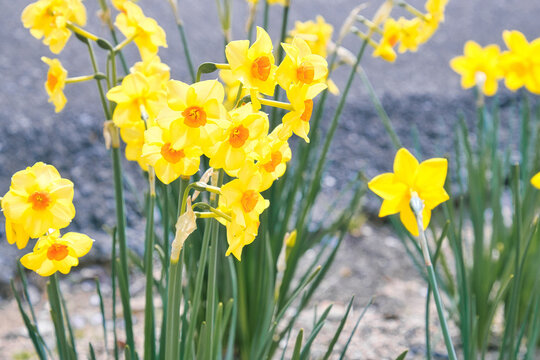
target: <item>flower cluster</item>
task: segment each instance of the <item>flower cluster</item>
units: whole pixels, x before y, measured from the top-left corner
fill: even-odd
[[[370,43],[374,48],[373,56],[380,57],[385,60],[391,62],[395,61],[397,55],[395,49],[397,46],[399,54],[407,51],[416,52],[419,46],[428,41],[437,29],[440,23],[444,21],[444,13],[448,0],[428,0],[425,4],[425,13],[404,2],[398,3],[415,17],[408,19],[400,16],[397,20],[389,16],[394,3],[393,1],[387,1],[381,6],[372,22],[365,20],[370,29],[370,35],[364,37],[370,40]],[[376,32],[382,36],[378,43],[372,42],[370,36],[372,32]]]
[[[483,48],[474,41],[468,41],[464,47],[464,55],[453,58],[450,63],[451,68],[461,76],[461,86],[466,89],[477,85],[488,96],[492,96],[497,92],[499,80],[504,78],[506,87],[514,92],[523,86],[532,93],[540,94],[540,37],[529,43],[524,35],[516,30],[505,30],[502,36],[508,50],[501,52],[498,45],[492,44]]]
[[[210,167],[221,169],[233,179],[222,186],[218,210],[231,218],[221,221],[226,225],[229,245],[227,252],[241,259],[242,247],[252,242],[257,235],[260,215],[270,204],[260,195],[277,179],[283,175],[292,156],[288,141],[294,133],[309,143],[309,122],[313,109],[313,98],[326,88],[327,62],[322,56],[313,53],[307,42],[299,37],[294,37],[289,44],[281,44],[286,55],[281,64],[276,66],[271,39],[262,28],[257,28],[257,39],[251,44],[246,40],[232,41],[226,47],[227,64],[221,64],[223,78],[227,78],[228,90],[217,80],[205,80],[190,84],[170,79],[168,67],[155,55],[142,58],[123,79],[121,84],[110,89],[106,97],[117,104],[112,119],[126,145],[126,157],[139,163],[145,171],[151,166],[160,182],[168,184],[179,178],[188,178],[199,171],[201,156],[208,158]],[[267,113],[260,110],[262,105],[275,106],[288,110],[279,125],[271,130]],[[276,84],[284,89],[290,104],[266,99],[263,95],[273,96]],[[249,94],[252,102],[236,101]]]
[[[90,39],[97,40],[96,36],[80,28],[86,24],[86,9],[80,0],[38,0],[25,8],[21,16],[24,26],[30,29],[31,34],[38,39],[43,37],[44,44],[48,45],[51,51],[56,54],[61,52],[73,32]],[[142,59],[147,61],[148,67],[145,71],[159,71],[152,68],[159,47],[167,47],[165,32],[154,19],[145,16],[141,8],[130,0],[116,0],[112,3],[119,11],[114,24],[126,38],[125,42],[117,46],[121,47],[132,41],[137,45]],[[61,111],[65,105],[66,98],[63,92],[66,83],[81,81],[80,78],[67,78],[67,72],[58,59],[50,59],[43,56],[42,60],[49,66],[45,87],[50,102],[54,104],[56,113]],[[91,77],[84,77],[85,81]]]
[[[73,184],[70,180],[62,178],[54,166],[39,162],[34,165],[13,175],[10,188],[1,201],[2,210],[5,216],[6,238],[10,244],[15,243],[19,249],[25,248],[30,238],[39,238],[32,253],[26,255],[20,260],[23,265],[43,276],[48,276],[57,271],[68,273],[71,267],[78,265],[78,258],[84,255],[90,250],[93,241],[86,235],[75,233],[70,233],[60,236],[59,230],[69,225],[75,214],[75,209],[72,202],[74,193]]]

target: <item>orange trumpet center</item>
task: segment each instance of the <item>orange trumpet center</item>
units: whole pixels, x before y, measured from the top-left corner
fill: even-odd
[[[301,118],[301,120],[308,122],[310,119],[312,114],[313,108],[313,101],[310,99],[304,101],[305,107],[305,109],[300,118]]]
[[[303,62],[298,66],[297,71],[297,76],[298,80],[306,84],[309,84],[313,82],[314,78],[314,67],[311,63],[307,62]]]
[[[47,251],[47,255],[48,259],[53,260],[60,261],[67,257],[69,250],[68,252],[68,247],[65,245],[56,243],[51,245]]]
[[[249,136],[249,130],[243,126],[239,125],[232,130],[229,137],[229,142],[233,148],[238,148],[242,147],[245,143]]]
[[[276,167],[280,164],[282,160],[282,156],[281,152],[277,151],[271,154],[271,160],[267,163],[263,165],[263,167],[266,171],[270,173],[275,171]]]
[[[178,162],[183,158],[185,157],[185,153],[184,153],[183,149],[177,150],[172,149],[170,143],[165,143],[161,148],[161,154],[166,161],[170,163],[174,164]]]
[[[49,72],[47,76],[47,87],[50,92],[53,92],[58,82],[58,80],[57,76]]]
[[[51,198],[48,192],[44,191],[36,191],[29,196],[28,200],[32,205],[32,209],[35,210],[44,210],[48,208],[51,203]]]
[[[251,74],[253,77],[262,81],[266,81],[268,78],[270,74],[271,69],[271,65],[270,60],[268,56],[263,56],[256,58],[253,62],[251,66]]]
[[[205,125],[207,121],[207,116],[205,111],[200,107],[196,106],[192,106],[187,108],[181,113],[184,118],[184,123],[188,126],[193,128],[197,128]]]
[[[241,203],[245,213],[251,212],[255,207],[258,201],[258,193],[252,190],[247,190],[249,191],[244,192],[241,199]]]

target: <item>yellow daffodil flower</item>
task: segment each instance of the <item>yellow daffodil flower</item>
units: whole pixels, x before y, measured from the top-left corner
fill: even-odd
[[[531,92],[536,94],[540,94],[540,38],[529,43],[524,35],[520,32],[515,30],[511,32],[507,30],[503,32],[503,38],[507,47],[509,50],[505,52],[501,55],[500,64],[504,74],[505,84],[510,90],[514,91],[524,86]]]
[[[540,189],[540,172],[538,173],[532,177],[531,182],[532,185],[537,188]]]
[[[416,158],[405,148],[401,148],[397,153],[394,162],[394,172],[378,175],[369,182],[368,186],[374,193],[383,198],[383,202],[379,213],[379,217],[400,213],[400,219],[408,231],[415,236],[419,234],[415,216],[410,206],[411,195],[415,193],[425,203],[422,215],[424,231],[427,227],[431,217],[431,210],[441,203],[449,199],[444,187],[447,171],[447,160],[443,158],[435,158],[427,160],[419,164]]]
[[[253,163],[248,162],[238,173],[238,178],[222,186],[219,204],[219,209],[231,214],[232,221],[226,224],[227,228],[229,247],[226,255],[233,253],[240,261],[242,247],[253,241],[257,233],[257,229],[259,225],[259,216],[269,205],[269,201],[263,198],[261,194],[262,177]]]
[[[156,55],[159,47],[167,47],[166,36],[165,32],[158,24],[156,20],[145,16],[141,8],[132,2],[127,1],[122,4],[122,12],[118,14],[115,21],[115,25],[122,33],[127,38],[134,38],[134,41],[138,48],[142,59],[148,59]]]
[[[402,53],[409,51],[413,52],[417,51],[418,47],[421,43],[421,36],[420,29],[422,24],[422,20],[418,18],[408,19],[401,17],[397,20],[400,27],[400,33],[399,40],[400,38],[399,52]]]
[[[428,0],[425,4],[425,8],[427,12],[432,18],[432,19],[438,23],[439,23],[444,21],[444,14],[446,6],[448,2],[448,0]]]
[[[255,112],[249,104],[243,106],[229,112],[230,122],[228,128],[223,132],[221,137],[211,149],[210,158],[210,166],[217,169],[222,167],[230,176],[236,176],[236,172],[245,164],[248,157],[253,156],[255,147],[260,140],[267,136],[269,127],[268,115],[263,112]]]
[[[325,59],[321,55],[312,54],[311,50],[306,41],[296,36],[290,44],[282,43],[281,45],[285,51],[286,55],[276,72],[276,80],[283,89],[288,89],[291,83],[307,84],[308,85],[324,81],[328,72],[328,65]]]
[[[137,161],[139,165],[144,171],[148,171],[148,164],[141,158],[142,150],[145,140],[144,134],[146,129],[146,125],[142,118],[141,120],[134,122],[128,124],[120,129],[120,135],[122,139],[126,144],[125,151],[125,155],[127,160],[132,161]],[[150,126],[155,125],[152,121],[148,121]]]
[[[130,2],[132,0],[111,0],[112,5],[119,11],[125,11],[124,9],[124,5],[126,2]]]
[[[40,40],[43,36],[43,43],[49,47],[51,52],[57,54],[61,52],[71,35],[71,31],[65,27],[68,21],[83,27],[86,23],[86,9],[80,0],[39,0],[26,6],[22,13],[21,17],[24,27],[29,28],[31,35]]]
[[[159,84],[165,90],[168,82],[170,78],[170,67],[166,64],[161,62],[161,60],[159,56],[156,55],[148,58],[143,61],[135,63],[131,69],[131,73],[140,73],[146,77],[150,83],[155,84]]]
[[[272,132],[259,147],[259,160],[257,165],[262,178],[261,190],[263,191],[271,187],[272,183],[277,179],[283,175],[286,170],[286,163],[291,160],[292,156],[291,150],[287,141],[280,139],[278,135],[280,132],[283,125],[279,124]]]
[[[23,225],[13,223],[6,217],[5,222],[6,238],[9,244],[15,244],[20,249],[25,248],[27,244],[30,237],[28,233],[25,230]]]
[[[330,41],[333,31],[332,25],[326,23],[323,17],[319,15],[316,19],[316,22],[312,20],[305,22],[296,21],[294,29],[290,33],[292,37],[298,37],[304,39],[310,47],[312,53],[319,55],[326,59],[327,55],[327,47]]]
[[[256,41],[250,46],[249,40],[243,40],[231,41],[226,47],[225,51],[227,60],[231,68],[233,76],[241,81],[244,87],[250,92],[255,110],[259,110],[260,106],[257,100],[257,96],[258,92],[272,96],[276,85],[275,76],[275,72],[277,68],[273,54],[272,55],[273,47],[272,42],[269,36],[263,28],[257,26],[257,36]]]
[[[164,129],[169,129],[174,148],[200,146],[205,154],[209,154],[209,148],[215,144],[216,139],[221,133],[220,128],[226,128],[226,111],[223,105],[224,91],[222,84],[215,80],[208,80],[195,83],[191,85],[171,79],[168,84],[168,96],[167,101],[168,105],[158,114],[157,123]]]
[[[258,230],[261,222],[257,221],[248,221],[247,226],[241,226],[234,222],[230,222],[226,224],[227,240],[229,246],[226,253],[226,256],[233,254],[237,260],[241,261],[241,258],[243,247],[250,244],[254,241],[258,234]]]
[[[180,147],[174,144],[168,128],[164,129],[159,126],[153,126],[145,131],[145,143],[143,146],[141,156],[145,163],[153,167],[156,175],[164,184],[168,184],[180,177],[188,177],[194,174],[199,170],[200,158],[202,151],[199,146]]]
[[[67,101],[67,100],[63,92],[67,76],[67,71],[63,67],[61,63],[58,59],[50,59],[46,57],[42,57],[41,60],[50,66],[47,75],[47,80],[45,83],[45,89],[49,97],[49,102],[53,103],[55,107],[55,112],[60,112],[64,107]]]
[[[380,57],[385,60],[389,62],[394,62],[396,58],[396,54],[394,48],[401,39],[401,27],[396,20],[392,18],[388,18],[384,23],[383,36],[373,53],[373,57]]]
[[[461,81],[461,86],[466,89],[477,85],[481,87],[484,94],[488,96],[492,96],[496,93],[498,86],[497,80],[503,76],[499,64],[499,59],[500,51],[498,45],[489,45],[483,48],[474,41],[467,41],[464,48],[464,56],[459,56],[454,58],[450,61],[450,65],[453,70],[462,76]]]
[[[160,109],[164,106],[166,98],[166,93],[162,86],[161,82],[151,78],[149,79],[140,72],[135,72],[124,77],[121,84],[109,90],[107,94],[108,99],[117,103],[116,107],[113,114],[113,120],[116,126],[121,128],[127,126],[132,126],[141,119],[141,105],[150,118],[155,118]]]
[[[287,90],[287,97],[294,109],[283,116],[282,121],[283,125],[278,134],[281,139],[289,138],[293,133],[302,138],[309,143],[309,139],[308,136],[310,128],[309,122],[313,111],[313,98],[328,87],[326,84],[319,83],[309,86],[310,85],[292,86]]]
[[[34,271],[42,276],[49,276],[58,271],[64,274],[68,274],[73,266],[79,265],[79,258],[87,254],[90,250],[93,244],[93,240],[85,234],[70,232],[61,237],[58,230],[54,231],[39,238],[32,252],[23,256],[20,261],[23,266]]]
[[[12,176],[10,189],[2,199],[1,203],[4,214],[11,227],[6,233],[10,236],[16,233],[18,240],[8,238],[8,242],[12,243],[16,242],[19,248],[25,247],[28,237],[24,242],[19,236],[25,232],[29,237],[36,238],[46,233],[50,228],[59,229],[67,226],[75,216],[75,209],[72,202],[74,193],[73,184],[70,180],[62,178],[54,166],[38,162],[31,167],[17,172]]]

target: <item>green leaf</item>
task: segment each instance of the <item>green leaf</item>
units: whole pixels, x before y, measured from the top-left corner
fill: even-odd
[[[303,336],[303,329],[300,329],[296,339],[295,346],[291,360],[299,360],[300,358],[300,353],[302,344]]]
[[[409,350],[406,350],[398,356],[395,360],[403,360],[405,359],[407,354]]]

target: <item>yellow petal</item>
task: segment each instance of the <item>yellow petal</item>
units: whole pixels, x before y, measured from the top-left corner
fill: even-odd
[[[414,180],[419,164],[417,159],[405,148],[400,148],[395,156],[394,165],[394,173],[397,180],[404,183],[410,187],[412,187]]]
[[[407,186],[399,181],[393,173],[384,173],[373,178],[368,184],[369,189],[379,196],[386,200],[398,198],[402,198],[407,190]]]
[[[74,232],[70,232],[65,234],[61,239],[70,243],[70,248],[74,250],[76,256],[81,257],[87,254],[90,250],[92,246],[94,241],[88,236],[84,234]]]
[[[538,173],[532,177],[531,182],[532,185],[537,188],[540,189],[540,172]]]
[[[418,169],[415,186],[419,189],[440,188],[444,187],[445,182],[447,173],[448,164],[447,159],[443,158],[432,158],[421,163],[418,167]]]
[[[418,236],[419,234],[416,218],[409,204],[408,203],[404,205],[403,205],[400,212],[400,219],[403,224],[408,231],[414,236]]]

